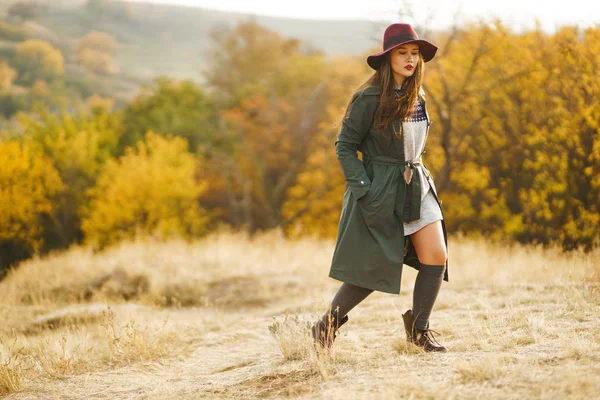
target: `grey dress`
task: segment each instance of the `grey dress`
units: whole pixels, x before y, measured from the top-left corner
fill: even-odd
[[[417,103],[415,107],[415,111],[412,116],[403,121],[404,148],[406,160],[414,160],[423,149],[425,144],[427,125],[427,120],[419,100],[417,98]],[[404,224],[404,235],[407,236],[418,231],[425,226],[439,220],[443,219],[442,213],[423,171],[422,166],[419,165],[420,173],[422,195],[420,218]]]

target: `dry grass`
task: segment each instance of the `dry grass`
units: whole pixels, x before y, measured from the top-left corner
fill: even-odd
[[[406,342],[401,315],[411,304],[415,270],[405,268],[400,296],[375,293],[350,313],[350,321],[340,330],[332,352],[316,351],[308,328],[325,309],[340,283],[327,278],[333,242],[308,239],[287,242],[278,231],[251,238],[244,234],[220,233],[194,244],[183,241],[123,243],[98,254],[83,247],[25,262],[0,283],[0,394],[12,398],[240,398],[306,398],[509,399],[516,398],[579,399],[597,398],[600,392],[600,252],[563,254],[556,250],[519,246],[499,247],[480,241],[452,238],[450,246],[450,282],[444,283],[431,319],[431,327],[442,334],[437,339],[451,350],[445,354],[429,354]]]
[[[287,313],[282,320],[275,320],[268,328],[275,339],[278,345],[283,357],[286,361],[307,359],[311,357],[313,352],[313,340],[309,333],[309,329],[311,321],[304,320],[298,316],[289,316]]]
[[[23,370],[21,354],[22,349],[16,350],[14,348],[14,343],[8,346],[0,341],[0,345],[8,349],[7,353],[0,361],[0,395],[16,392],[21,389],[21,378],[23,374]]]

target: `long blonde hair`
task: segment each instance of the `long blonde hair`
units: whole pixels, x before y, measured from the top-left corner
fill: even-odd
[[[406,119],[413,113],[416,101],[421,87],[424,70],[424,65],[423,58],[419,55],[414,74],[405,80],[402,90],[397,91],[390,60],[391,52],[388,52],[382,61],[378,69],[361,85],[356,89],[347,105],[344,117],[346,116],[352,103],[352,100],[357,93],[369,87],[376,87],[380,89],[381,94],[378,107],[374,117],[374,126],[384,135],[385,131],[393,121]],[[394,133],[397,137],[401,137],[402,131],[397,131],[394,126]]]

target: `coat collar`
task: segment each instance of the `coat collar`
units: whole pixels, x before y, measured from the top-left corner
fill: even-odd
[[[381,91],[378,87],[374,86],[370,86],[370,87],[365,88],[363,93],[366,95],[378,95],[382,92]],[[424,101],[425,99],[425,93],[422,86],[421,86],[419,90],[419,95]],[[396,89],[402,88],[401,87],[401,86],[396,87]]]
[[[422,86],[419,89],[419,90],[418,94],[421,100],[425,101],[425,93]],[[402,86],[396,86],[395,90],[402,90]]]

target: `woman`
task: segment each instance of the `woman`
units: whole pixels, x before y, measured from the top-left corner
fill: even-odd
[[[429,328],[429,317],[443,280],[448,281],[447,262],[447,235],[442,212],[432,177],[421,161],[430,124],[424,94],[421,88],[424,64],[435,56],[438,47],[420,38],[410,25],[397,23],[389,26],[385,31],[383,39],[383,51],[369,56],[366,63],[376,71],[352,96],[336,141],[336,152],[347,183],[336,244],[329,276],[343,282],[326,313],[312,328],[313,339],[326,349],[332,346],[338,328],[348,320],[347,313],[375,290],[399,294],[403,263],[419,270],[415,283],[412,307],[403,316],[407,339],[427,351],[447,351],[446,347],[436,342]],[[357,150],[362,153],[362,162],[357,155]]]

